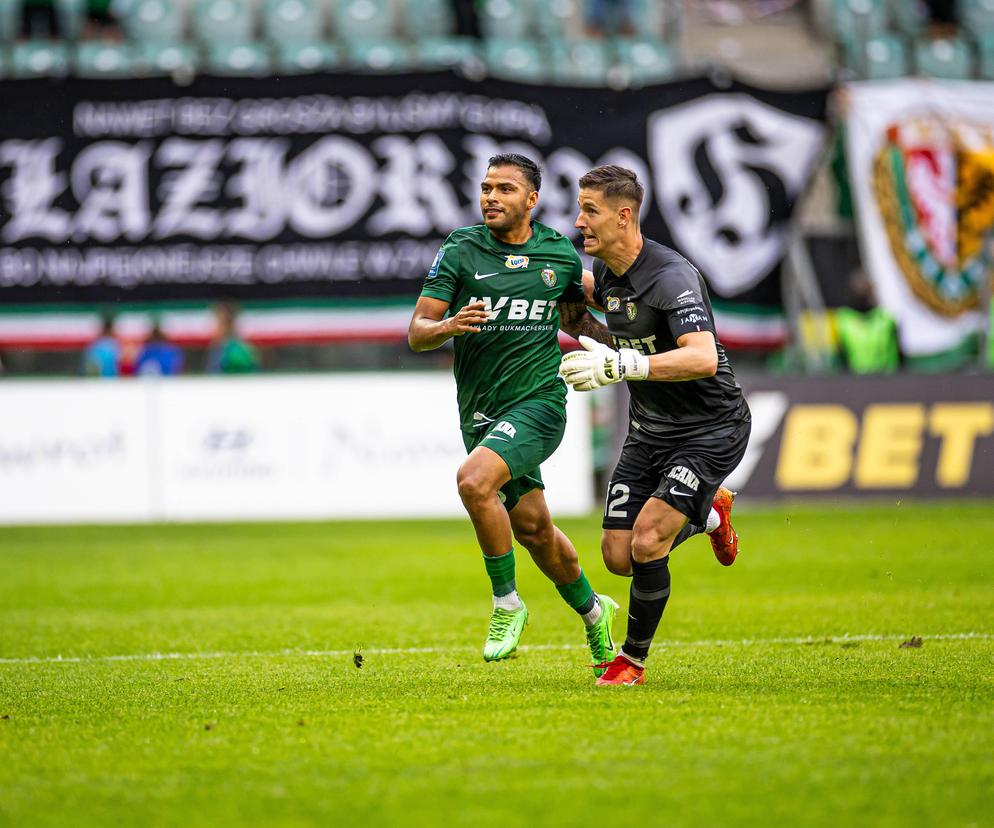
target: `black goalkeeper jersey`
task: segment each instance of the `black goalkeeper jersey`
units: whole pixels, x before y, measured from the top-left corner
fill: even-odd
[[[594,301],[605,309],[607,325],[617,348],[632,348],[646,355],[672,350],[678,347],[676,340],[686,332],[709,331],[715,335],[718,358],[717,374],[713,377],[686,381],[638,381],[626,383],[630,394],[630,436],[648,443],[669,443],[676,439],[703,434],[722,425],[751,419],[748,407],[714,327],[712,307],[703,277],[689,261],[672,249],[644,237],[643,249],[624,275],[615,275],[601,260],[595,260],[593,271],[595,280]]]

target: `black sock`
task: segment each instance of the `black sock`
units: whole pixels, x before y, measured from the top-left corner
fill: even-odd
[[[670,550],[671,551],[689,538],[705,531],[705,527],[693,524],[688,522],[680,531],[672,543]]]
[[[671,580],[667,556],[659,559],[644,563],[632,561],[633,575],[630,591],[629,614],[626,640],[623,647],[624,654],[641,661],[646,659],[654,635],[669,597]]]

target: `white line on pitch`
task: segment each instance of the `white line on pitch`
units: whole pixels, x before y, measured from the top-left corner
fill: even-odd
[[[117,655],[24,657],[0,658],[0,664],[23,664],[195,660],[211,660],[231,658],[282,657],[341,657],[354,655],[354,649],[326,650],[301,650],[285,649],[273,651],[158,653],[142,653]],[[840,644],[848,642],[892,641],[908,638],[907,634],[847,634],[839,636],[811,637],[787,637],[732,640],[662,641],[654,645],[659,648],[743,646],[768,645],[801,645]],[[362,648],[361,652],[366,655],[425,654],[441,654],[459,652],[475,652],[478,648],[462,647]],[[994,640],[994,633],[967,632],[919,636],[924,640],[929,641]],[[520,646],[522,651],[550,651],[580,649],[584,645],[574,644],[539,644]]]

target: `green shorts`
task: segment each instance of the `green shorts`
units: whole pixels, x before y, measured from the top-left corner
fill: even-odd
[[[463,430],[463,439],[468,453],[481,444],[499,454],[510,470],[511,480],[500,489],[501,499],[507,511],[511,511],[523,495],[532,490],[545,488],[540,471],[540,464],[549,458],[560,445],[565,431],[566,417],[562,406],[532,398],[517,405],[483,427]]]

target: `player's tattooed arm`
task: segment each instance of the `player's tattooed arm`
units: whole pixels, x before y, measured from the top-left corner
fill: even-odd
[[[604,344],[612,345],[611,337],[607,327],[592,316],[583,301],[578,302],[562,302],[558,305],[560,317],[560,326],[563,331],[575,338],[584,335]]]
[[[450,307],[449,302],[429,297],[423,296],[418,299],[409,327],[408,336],[409,347],[416,352],[431,350],[439,347],[451,338],[469,333],[479,333],[488,320],[489,315],[483,302],[479,301],[468,304],[447,317]]]

